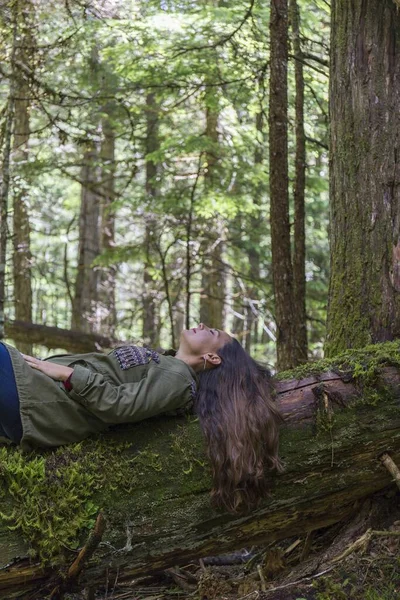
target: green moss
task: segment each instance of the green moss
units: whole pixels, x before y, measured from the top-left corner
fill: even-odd
[[[363,348],[347,350],[334,357],[302,365],[292,370],[278,373],[276,377],[277,380],[295,379],[303,379],[312,376],[317,377],[329,371],[333,371],[346,378],[352,378],[356,382],[366,387],[377,384],[382,366],[388,365],[392,365],[400,368],[400,341],[369,345]]]
[[[60,564],[71,561],[71,557],[66,558],[66,552],[80,546],[94,525],[96,516],[100,510],[104,512],[108,525],[107,540],[118,545],[126,534],[125,523],[134,521],[136,513],[149,520],[156,528],[161,507],[172,501],[176,504],[176,488],[180,488],[182,496],[182,511],[187,510],[187,498],[210,489],[209,464],[204,452],[204,440],[197,420],[192,417],[188,421],[175,418],[146,421],[137,426],[120,427],[118,432],[106,434],[54,450],[24,454],[13,446],[0,446],[0,521],[4,527],[16,532],[29,546],[29,553],[45,564]],[[209,510],[208,495],[201,495],[201,503]],[[132,515],[132,499],[133,495],[135,511]]]
[[[30,554],[38,558],[45,564],[62,562],[64,549],[75,549],[84,536],[94,525],[96,516],[102,507],[97,500],[101,493],[102,501],[111,506],[116,493],[121,497],[128,497],[141,477],[151,472],[160,472],[163,467],[159,455],[150,448],[134,454],[128,451],[131,445],[100,437],[45,453],[24,455],[17,447],[0,447],[0,518],[9,529],[18,531],[30,545]]]
[[[206,468],[206,460],[199,459],[198,444],[193,442],[191,430],[189,428],[180,426],[176,432],[170,434],[172,456],[179,456],[181,465],[183,460],[183,474],[188,475],[193,472],[193,470],[196,466],[202,469]]]

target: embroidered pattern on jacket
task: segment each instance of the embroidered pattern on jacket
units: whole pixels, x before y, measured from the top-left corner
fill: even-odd
[[[157,364],[161,361],[158,353],[151,349],[137,346],[123,346],[112,351],[112,353],[117,359],[122,370],[126,370],[136,366],[148,364],[153,359]]]
[[[191,401],[193,401],[196,399],[197,393],[197,385],[195,380],[192,380],[190,384],[191,388]]]

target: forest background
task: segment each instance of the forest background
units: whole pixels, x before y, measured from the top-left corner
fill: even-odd
[[[281,355],[280,367],[321,355],[324,343],[329,271],[328,220],[328,89],[330,10],[326,0],[292,0],[289,6],[288,55],[287,115],[279,115],[280,86],[271,84],[270,4],[252,1],[135,1],[17,0],[4,4],[1,13],[1,54],[2,240],[0,310],[6,321],[6,337],[28,352],[47,352],[33,340],[54,349],[74,350],[69,341],[43,333],[39,339],[7,323],[32,323],[155,346],[177,347],[180,329],[202,322],[232,331],[255,358],[276,365],[276,340],[282,332],[273,291],[273,261],[289,241],[295,300],[293,313],[303,329],[300,353],[294,360]],[[282,172],[286,159],[280,152],[279,143],[287,134],[288,178]],[[284,232],[277,230],[271,245],[271,226],[286,219]],[[270,198],[274,195],[284,202],[273,207]]]

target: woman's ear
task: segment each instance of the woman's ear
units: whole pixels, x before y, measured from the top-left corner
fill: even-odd
[[[210,366],[217,366],[221,364],[222,360],[220,356],[216,354],[212,353],[208,353],[203,356],[204,361],[208,362]]]

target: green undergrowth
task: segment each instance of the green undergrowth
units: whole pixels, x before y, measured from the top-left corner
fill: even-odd
[[[364,403],[375,404],[385,391],[385,387],[382,383],[380,375],[383,366],[394,366],[400,369],[400,341],[395,341],[366,346],[365,348],[348,350],[332,358],[319,360],[313,363],[307,363],[291,370],[283,371],[275,376],[278,381],[293,379],[304,379],[311,376],[318,378],[324,373],[331,371],[336,373],[345,380],[353,380],[362,395]]]
[[[372,551],[366,555],[356,555],[346,562],[336,571],[328,575],[315,580],[312,587],[315,594],[311,596],[317,600],[397,600],[400,596],[400,562],[398,557],[388,549],[386,543],[379,548],[380,552],[378,556]]]

